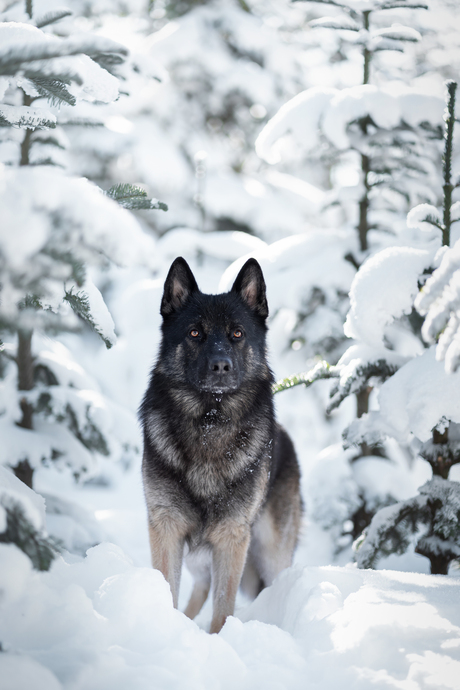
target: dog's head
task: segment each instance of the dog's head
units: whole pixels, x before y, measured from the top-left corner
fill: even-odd
[[[249,259],[241,269],[230,292],[217,295],[207,295],[200,291],[193,274],[186,261],[180,257],[174,261],[166,278],[160,311],[163,318],[163,335],[161,355],[162,371],[177,382],[190,386],[196,390],[216,394],[233,392],[257,377],[267,379],[271,376],[265,357],[266,320],[268,313],[264,278],[259,263],[254,259]]]

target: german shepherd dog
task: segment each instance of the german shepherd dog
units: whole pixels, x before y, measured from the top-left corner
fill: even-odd
[[[192,271],[183,258],[177,258],[172,264],[165,282],[160,312],[163,318],[160,352],[140,409],[144,435],[143,478],[147,506],[152,565],[162,572],[170,586],[174,604],[177,608],[182,561],[185,547],[187,564],[196,581],[185,614],[194,619],[205,602],[212,582],[213,610],[210,632],[219,632],[228,616],[232,614],[239,584],[246,593],[255,596],[291,563],[298,536],[302,509],[299,487],[299,469],[293,445],[288,435],[275,421],[272,391],[273,376],[266,359],[266,319],[268,315],[264,278],[258,262],[251,258],[244,264],[229,293],[210,295],[200,292]]]

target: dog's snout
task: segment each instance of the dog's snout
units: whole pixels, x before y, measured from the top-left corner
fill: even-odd
[[[211,372],[219,375],[224,375],[232,371],[233,367],[233,363],[229,357],[219,356],[211,359],[209,364],[209,368]]]

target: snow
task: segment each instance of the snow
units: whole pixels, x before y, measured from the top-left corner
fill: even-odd
[[[70,86],[69,91],[78,98],[90,101],[98,101],[106,103],[110,103],[116,99],[119,95],[118,86],[118,80],[86,55],[82,55],[72,61],[72,66],[77,72],[82,82],[81,85],[75,83]]]
[[[330,102],[330,107],[326,110],[322,126],[324,132],[330,141],[339,149],[347,149],[350,145],[350,140],[347,129],[349,123],[369,115],[378,127],[389,128],[396,126],[400,118],[399,104],[397,99],[372,85],[364,85],[359,87],[354,87],[340,91]]]
[[[443,99],[435,96],[414,92],[416,93],[407,93],[401,93],[398,97],[401,113],[401,117],[403,121],[410,125],[415,126],[422,122],[426,122],[435,127],[439,125],[443,118],[445,103]]]
[[[407,224],[409,228],[418,228],[432,232],[433,224],[438,224],[438,226],[442,226],[442,218],[438,209],[430,204],[421,204],[412,208],[407,217]]]
[[[71,242],[78,246],[82,257],[88,257],[95,251],[103,262],[103,254],[123,265],[136,261],[148,261],[149,254],[153,253],[153,242],[141,230],[133,215],[103,195],[98,188],[87,180],[67,177],[51,169],[36,170],[27,167],[9,170],[2,167],[0,171],[0,189],[3,216],[2,231],[0,238],[1,247],[11,266],[18,266],[27,259],[32,259],[36,253],[43,249],[53,232],[48,220],[50,214],[61,214],[65,220],[72,218],[72,223],[64,223],[65,231],[59,239],[62,245]]]
[[[359,25],[350,17],[346,15],[342,15],[338,17],[325,17],[314,20],[310,22],[310,26],[314,27],[327,28],[346,30],[359,31],[360,29]]]
[[[28,687],[33,687],[37,690],[61,690],[62,686],[56,678],[53,673],[30,657],[26,657],[21,654],[2,654],[0,657],[0,673],[2,678],[7,680],[7,686],[8,690],[22,690]]]
[[[236,260],[250,252],[256,252],[266,247],[266,243],[258,238],[242,232],[234,231],[210,232],[205,234],[189,228],[174,228],[158,241],[158,246],[166,260],[174,261],[178,253],[178,248],[185,254],[195,254],[204,251],[211,257]]]
[[[379,36],[397,41],[407,41],[416,42],[422,39],[420,32],[410,27],[404,26],[400,24],[394,24],[390,27],[376,30],[372,32],[372,36]]]
[[[8,501],[13,501],[19,503],[25,515],[31,524],[37,529],[43,529],[45,522],[45,502],[42,497],[28,487],[8,470],[4,467],[0,465],[0,506],[5,497]],[[0,533],[5,530],[5,526],[0,529]]]
[[[32,572],[27,558],[13,546],[0,545],[0,558],[8,558],[15,571],[14,585],[5,590],[5,569],[0,569],[2,589],[6,594],[1,601],[0,638],[10,653],[10,671],[16,679],[16,660],[23,661],[22,678],[36,668],[39,678],[53,677],[49,687],[95,690],[105,688],[197,688],[209,687],[232,688],[304,688],[306,680],[312,688],[327,689],[343,685],[355,688],[419,687],[431,679],[438,665],[444,674],[434,680],[433,688],[452,688],[459,667],[460,617],[452,601],[458,598],[460,581],[411,573],[359,571],[354,568],[296,566],[283,572],[269,589],[264,590],[254,603],[239,607],[235,618],[229,618],[220,634],[211,636],[173,608],[169,588],[158,571],[136,566],[116,545],[102,544],[88,551],[86,558],[72,564],[59,557],[48,574]]]
[[[426,249],[417,249],[410,247],[388,247],[366,261],[354,279],[350,292],[351,307],[344,328],[345,334],[351,338],[355,338],[371,346],[380,347],[383,343],[386,327],[396,319],[411,312],[415,296],[418,292],[418,279],[433,260],[435,251]]]
[[[452,373],[457,370],[460,359],[459,325],[460,267],[459,259],[460,243],[458,242],[451,248],[445,248],[444,252],[438,255],[439,265],[430,277],[417,297],[415,304],[416,308],[421,314],[426,316],[422,329],[422,334],[427,343],[432,343],[439,339],[435,357],[440,361],[445,360],[445,368],[447,373]]]
[[[298,155],[299,149],[303,152],[308,152],[321,142],[321,131],[338,151],[352,147],[355,142],[350,139],[349,124],[369,116],[377,127],[389,130],[402,121],[414,127],[426,122],[433,126],[438,126],[442,119],[444,108],[444,101],[436,97],[405,90],[397,95],[393,95],[386,89],[369,84],[338,90],[327,87],[314,87],[302,92],[286,103],[266,125],[256,141],[256,151],[260,157],[272,164]]]
[[[281,160],[282,143],[276,143],[287,135],[292,135],[296,141],[306,150],[313,148],[319,142],[318,135],[318,129],[319,121],[323,114],[325,107],[337,93],[335,89],[316,87],[299,94],[283,106],[264,128],[256,141],[256,153],[270,163],[275,163]]]
[[[45,108],[32,108],[21,106],[13,106],[1,103],[0,106],[0,117],[8,123],[14,126],[24,126],[31,129],[41,128],[46,129],[56,127],[57,118],[52,112]]]
[[[345,231],[329,232],[314,231],[301,235],[295,235],[272,243],[260,250],[251,252],[251,256],[257,259],[262,267],[267,285],[267,291],[271,314],[276,313],[282,306],[289,304],[292,309],[299,309],[307,293],[318,285],[332,293],[339,289],[347,289],[351,283],[355,272],[351,264],[343,257],[355,247],[356,237]],[[219,290],[229,290],[238,272],[250,254],[246,254],[236,261],[224,272],[219,286]],[[329,268],[326,275],[322,269],[322,259],[327,253]]]
[[[112,345],[115,344],[117,338],[114,331],[115,325],[113,319],[103,298],[101,293],[94,283],[87,277],[85,282],[81,289],[88,298],[91,315],[94,321],[97,325],[97,332]]]
[[[100,36],[73,36],[62,40],[44,32],[34,26],[12,22],[0,23],[0,61],[11,61],[14,75],[18,63],[32,70],[36,69],[40,70],[43,57],[50,57],[43,71],[52,77],[56,74],[73,74],[73,83],[70,87],[70,91],[79,98],[92,101],[97,100],[108,104],[118,97],[118,80],[88,56],[100,53],[125,54],[129,51],[120,44]]]
[[[403,443],[408,441],[411,433],[423,442],[431,438],[433,428],[440,422],[443,417],[456,423],[460,422],[460,400],[458,394],[460,382],[460,372],[453,374],[447,374],[442,363],[436,360],[435,347],[431,347],[420,356],[413,359],[402,367],[381,386],[378,398],[380,410],[379,414],[391,435]]]

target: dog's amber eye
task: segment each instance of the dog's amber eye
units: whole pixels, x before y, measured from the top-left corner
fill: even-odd
[[[200,332],[196,329],[192,329],[190,332],[190,336],[193,338],[197,338],[200,334]]]
[[[233,332],[233,337],[237,339],[240,339],[243,335],[242,331],[239,329],[235,329]]]

